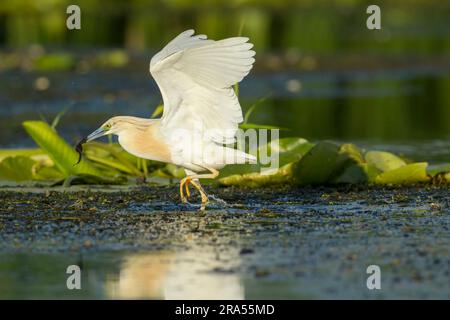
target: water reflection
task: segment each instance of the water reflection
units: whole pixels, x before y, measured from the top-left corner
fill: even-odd
[[[219,252],[217,248],[210,246],[194,246],[189,249],[175,252],[159,251],[126,253],[122,252],[107,252],[79,254],[65,254],[57,253],[49,254],[27,253],[2,253],[0,261],[0,299],[145,299],[244,299],[245,292],[239,269],[241,262],[238,252],[227,253]],[[66,270],[68,266],[74,264],[79,265],[81,269],[81,290],[68,290],[66,286],[67,277]]]
[[[244,299],[244,288],[238,273],[223,271],[222,259],[217,260],[217,254],[213,248],[199,248],[177,253],[159,252],[132,254],[125,257],[118,274],[113,273],[108,275],[105,285],[105,293],[108,298],[129,299]],[[240,261],[236,260],[232,264],[237,267]]]
[[[165,253],[147,254],[140,254],[127,256],[121,266],[118,274],[114,273],[108,274],[105,286],[105,292],[108,297],[117,299],[139,299],[143,298],[164,299],[164,284],[166,280],[168,270],[173,254]]]

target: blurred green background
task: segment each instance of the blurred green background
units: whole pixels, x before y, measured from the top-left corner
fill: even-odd
[[[281,134],[287,136],[301,136],[311,140],[330,139],[355,142],[365,147],[394,151],[418,160],[449,161],[450,150],[450,1],[388,1],[377,3],[381,8],[382,30],[366,29],[367,8],[373,1],[350,0],[332,1],[254,1],[236,0],[202,1],[171,0],[167,1],[120,1],[10,0],[0,2],[0,148],[33,145],[19,124],[26,119],[43,117],[51,120],[59,111],[68,108],[58,129],[72,143],[112,115],[124,114],[148,116],[161,101],[159,91],[148,73],[148,64],[152,55],[181,31],[191,28],[213,39],[235,36],[241,32],[255,44],[257,62],[253,71],[240,85],[241,104],[245,112],[254,102],[259,104],[251,118],[252,122],[270,124],[289,128]],[[66,29],[66,6],[76,3],[81,9],[81,30]]]

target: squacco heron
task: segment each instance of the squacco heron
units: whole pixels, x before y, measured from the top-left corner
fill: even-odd
[[[190,195],[189,184],[193,185],[201,195],[201,207],[203,211],[209,198],[198,179],[213,179],[217,177],[221,168],[228,164],[254,163],[257,159],[252,155],[228,146],[234,143],[239,124],[243,121],[242,110],[232,86],[242,80],[250,71],[255,60],[253,46],[246,37],[234,37],[218,41],[210,40],[204,35],[194,35],[194,30],[187,30],[168,43],[162,50],[152,57],[150,64],[150,73],[156,81],[162,95],[165,111],[160,119],[150,119],[127,116],[117,116],[109,119],[102,126],[87,137],[87,142],[109,134],[117,134],[119,143],[127,152],[141,158],[175,164],[184,168],[187,175],[180,182],[180,195],[183,202],[187,202]]]

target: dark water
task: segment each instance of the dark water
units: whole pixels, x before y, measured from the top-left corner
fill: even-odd
[[[226,205],[216,202],[211,203],[205,216],[198,212],[198,206],[181,204],[176,196],[177,188],[149,187],[128,191],[123,187],[113,190],[79,187],[77,192],[58,187],[47,196],[43,190],[26,193],[0,191],[0,197],[7,197],[6,205],[0,207],[0,298],[101,298],[200,299],[275,299],[325,298],[376,299],[449,299],[450,253],[449,249],[450,207],[447,188],[423,188],[415,187],[393,188],[286,188],[253,190],[233,188],[206,188],[209,192],[226,201]],[[366,267],[375,264],[381,268],[381,290],[368,290]],[[67,290],[68,265],[78,265],[81,269],[81,290]],[[80,211],[80,198],[84,209]]]

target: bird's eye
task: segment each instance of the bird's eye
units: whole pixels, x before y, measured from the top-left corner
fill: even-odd
[[[107,124],[103,127],[107,130],[111,129],[111,124],[109,123]]]

